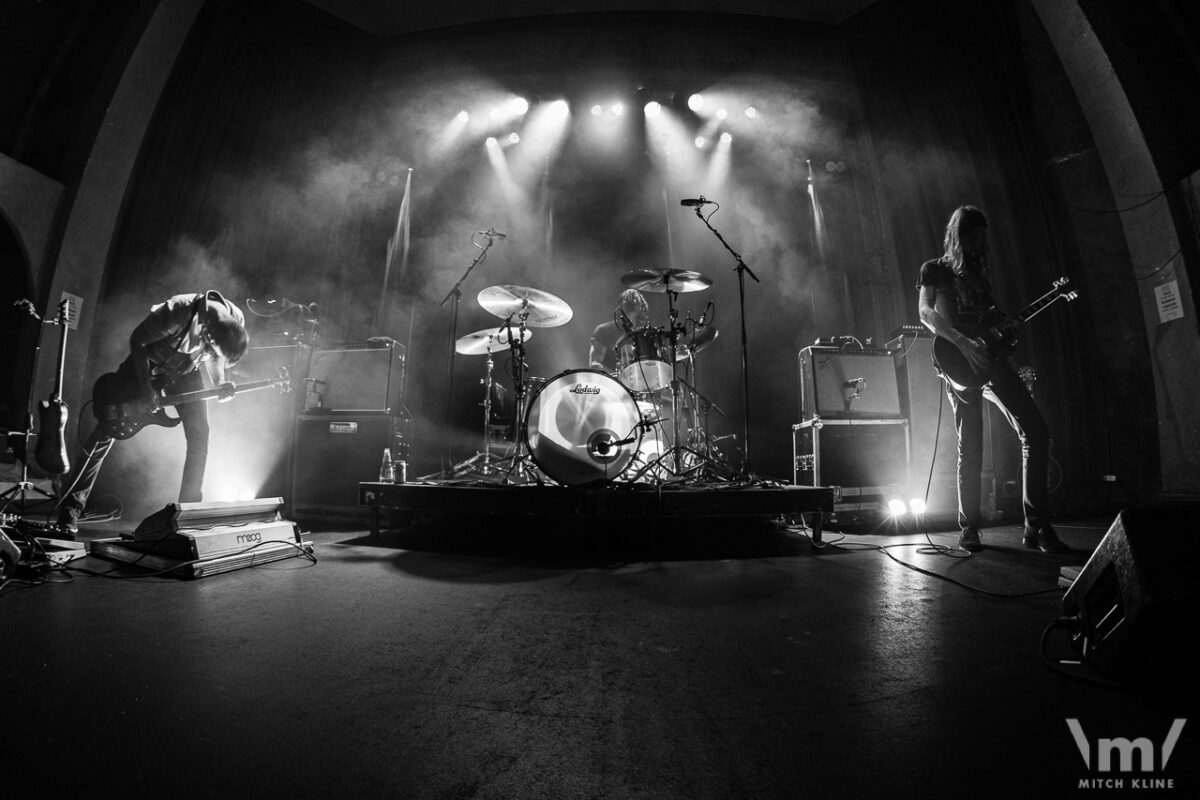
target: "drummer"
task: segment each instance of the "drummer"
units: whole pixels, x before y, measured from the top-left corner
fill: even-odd
[[[619,340],[628,333],[649,325],[649,306],[643,294],[635,289],[627,289],[620,294],[618,306],[614,309],[613,320],[599,325],[594,329],[590,339],[589,364],[591,368],[612,374],[617,371],[617,361],[616,346]]]

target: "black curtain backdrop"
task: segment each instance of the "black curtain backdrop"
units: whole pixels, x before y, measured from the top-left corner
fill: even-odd
[[[868,123],[876,148],[884,208],[915,321],[919,265],[939,255],[945,224],[953,209],[962,204],[978,205],[988,217],[993,268],[992,283],[1002,310],[1012,313],[1047,291],[1054,279],[1066,275],[1087,296],[1087,278],[1071,255],[1070,234],[1054,196],[1033,121],[1016,4],[1000,0],[932,0],[921,3],[881,3],[856,18],[850,43]],[[1106,460],[1102,437],[1092,435],[1103,427],[1104,411],[1089,388],[1089,372],[1096,355],[1088,339],[1092,326],[1086,299],[1048,310],[1027,325],[1012,363],[1036,368],[1035,396],[1052,429],[1054,459],[1065,471],[1062,489],[1053,499],[1062,508],[1086,500]]]

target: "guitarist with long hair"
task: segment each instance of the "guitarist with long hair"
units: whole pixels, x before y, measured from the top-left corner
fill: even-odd
[[[977,207],[966,205],[954,210],[945,229],[943,255],[922,265],[918,281],[920,322],[953,348],[946,348],[971,378],[955,382],[946,363],[936,363],[939,375],[946,383],[958,440],[957,481],[961,548],[974,552],[982,548],[980,503],[983,448],[982,425],[982,400],[987,399],[1002,411],[1022,442],[1024,546],[1058,554],[1069,551],[1051,524],[1047,484],[1049,433],[1045,420],[1007,358],[997,356],[974,331],[995,313],[989,281],[987,219]]]
[[[155,305],[130,335],[130,353],[115,372],[100,377],[93,392],[93,404],[96,409],[97,424],[84,443],[82,455],[72,473],[60,484],[58,525],[74,532],[103,462],[114,441],[114,422],[105,418],[106,410],[129,408],[173,422],[160,410],[160,397],[205,389],[205,380],[218,389],[221,402],[232,398],[236,390],[226,373],[245,353],[248,343],[243,312],[214,289],[203,293],[177,295]],[[207,407],[203,402],[175,406],[186,440],[186,454],[179,497],[180,502],[201,502],[202,486],[207,461],[209,430]]]

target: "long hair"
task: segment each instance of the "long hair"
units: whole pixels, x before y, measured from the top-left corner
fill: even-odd
[[[976,206],[964,205],[957,208],[952,214],[946,226],[944,237],[944,249],[943,260],[957,273],[961,272],[963,266],[964,256],[961,242],[963,237],[986,225],[987,221],[985,216]]]

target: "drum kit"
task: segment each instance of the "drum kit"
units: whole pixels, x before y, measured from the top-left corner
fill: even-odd
[[[451,468],[450,477],[496,479],[506,483],[550,483],[571,486],[605,483],[663,483],[668,481],[727,478],[734,472],[708,433],[708,411],[723,412],[696,389],[696,355],[716,340],[718,331],[709,318],[712,302],[701,319],[679,321],[675,301],[679,293],[706,291],[713,281],[697,272],[673,269],[640,269],[623,274],[620,282],[628,288],[668,295],[669,319],[666,327],[627,326],[615,346],[617,369],[614,374],[594,369],[570,369],[546,380],[526,376],[525,348],[535,329],[563,326],[574,316],[571,307],[557,296],[531,287],[501,285],[484,288],[478,295],[479,306],[504,322],[457,338],[454,350],[461,355],[485,357],[483,416],[485,446],[474,457]],[[493,453],[494,356],[508,351],[515,406],[514,454],[503,458]]]

